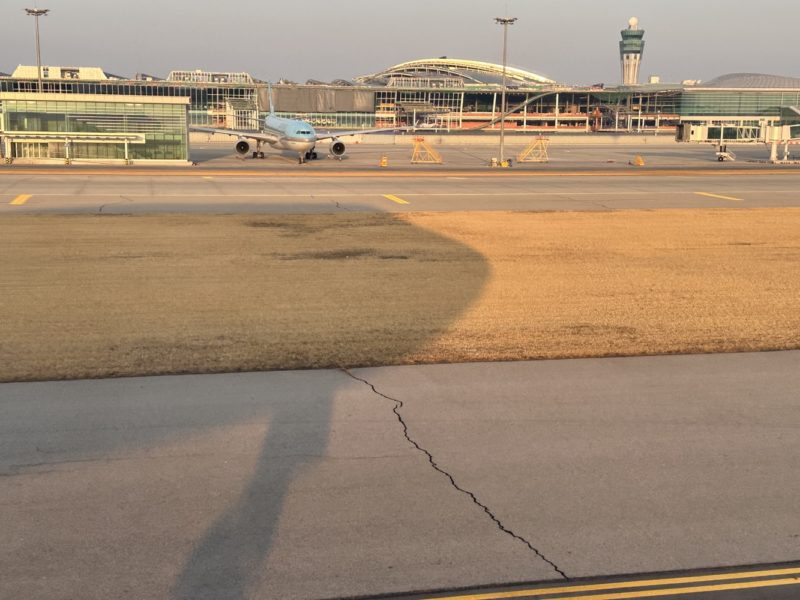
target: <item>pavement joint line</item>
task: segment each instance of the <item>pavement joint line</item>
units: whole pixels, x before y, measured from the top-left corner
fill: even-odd
[[[729,196],[721,195],[705,192],[694,192],[694,194],[701,196],[709,197],[713,198],[726,200],[740,202],[744,201],[743,199]]]
[[[407,205],[411,203],[398,197],[394,195],[388,194],[390,195],[383,195],[383,197],[395,203],[403,205]]]
[[[478,500],[474,493],[458,485],[453,476],[439,465],[431,453],[411,437],[408,425],[400,413],[400,409],[404,406],[404,402],[382,393],[371,383],[365,379],[358,377],[346,368],[341,368],[342,372],[351,378],[366,385],[377,395],[394,403],[393,411],[403,430],[404,437],[413,447],[426,456],[433,469],[445,476],[449,481],[452,487],[469,497],[474,504],[483,510],[502,532],[521,542],[526,546],[540,559],[546,563],[565,580],[571,579],[557,565],[546,557],[526,539],[507,528],[487,506]]]
[[[21,206],[19,205],[24,205],[32,196],[28,194],[21,194],[23,195],[19,195],[13,199],[10,203],[12,205]]]
[[[660,590],[641,590],[634,592],[620,592],[607,595],[571,596],[559,597],[559,600],[576,600],[605,598],[609,600],[616,598],[634,598],[690,592],[711,592],[762,586],[800,584],[800,568],[788,568],[756,571],[746,571],[695,576],[658,578],[617,582],[529,589],[447,596],[432,596],[427,600],[500,600],[514,598],[536,597],[560,594],[622,590],[632,588],[659,587],[665,588]],[[696,583],[722,582],[740,579],[759,579],[759,581],[749,581],[725,583],[712,586],[688,586],[681,588],[672,587],[668,588],[663,587]],[[795,575],[790,578],[782,576]]]
[[[670,177],[707,177],[800,175],[800,171],[796,169],[646,169],[632,171],[588,171],[584,170],[568,171],[485,171],[481,170],[459,171],[369,171],[361,170],[343,171],[309,170],[242,171],[210,170],[205,172],[168,170],[144,170],[134,171],[109,168],[104,170],[90,169],[84,170],[18,169],[12,168],[0,171],[0,178],[4,175],[77,176],[120,176],[135,177],[152,176],[201,178],[207,176],[235,178],[382,178],[431,178],[446,179],[454,177],[473,178],[501,178],[505,177],[518,178],[615,178]]]

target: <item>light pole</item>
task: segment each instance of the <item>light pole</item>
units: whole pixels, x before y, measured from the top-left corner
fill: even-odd
[[[43,90],[42,77],[39,29],[39,16],[45,16],[49,13],[49,9],[37,9],[39,8],[30,9],[26,8],[25,10],[28,16],[34,16],[35,20],[36,46],[37,71],[38,85],[38,90],[40,94]]]
[[[500,164],[502,165],[504,161],[504,135],[505,123],[506,101],[506,82],[507,60],[507,49],[508,27],[516,22],[518,18],[495,18],[496,23],[502,25],[504,30],[503,43],[503,62],[502,85],[501,110],[500,129]]]

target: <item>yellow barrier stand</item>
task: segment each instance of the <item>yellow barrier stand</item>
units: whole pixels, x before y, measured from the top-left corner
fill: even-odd
[[[443,162],[441,155],[424,141],[424,137],[418,137],[414,139],[414,148],[411,160],[411,164],[442,164]]]
[[[524,149],[517,157],[517,162],[549,162],[548,148],[550,142],[549,138],[539,136]]]

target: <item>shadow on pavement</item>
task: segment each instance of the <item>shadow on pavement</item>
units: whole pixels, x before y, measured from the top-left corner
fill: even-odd
[[[279,403],[270,415],[271,426],[265,438],[255,471],[236,503],[219,516],[193,550],[175,587],[175,598],[182,600],[205,598],[238,600],[248,597],[248,591],[269,553],[277,525],[281,517],[283,502],[291,483],[301,470],[326,451],[332,403],[336,390],[331,388],[329,397],[314,401],[314,422],[298,428],[297,424],[307,407]],[[448,261],[443,259],[437,276],[410,280],[407,261],[395,261],[397,266],[370,298],[366,299],[359,335],[368,335],[371,330],[386,327],[387,314],[391,314],[392,327],[399,331],[415,330],[416,322],[397,311],[393,299],[399,296],[423,300],[440,299],[439,304],[432,306],[432,313],[439,315],[436,330],[445,330],[476,298],[488,277],[488,267],[480,255],[430,231],[414,228],[409,248],[437,246],[439,257],[446,257],[456,251],[471,253],[475,265],[470,276],[458,278],[459,292],[455,296],[451,289],[455,281],[447,271]],[[398,358],[415,351],[430,340],[423,336],[402,344],[400,335],[392,353]],[[347,287],[358,283],[342,277],[341,297],[350,297]],[[273,457],[291,455],[277,466]],[[398,221],[399,227],[412,228],[406,221]],[[320,510],[324,510],[325,498],[319,498]],[[331,260],[331,269],[337,269],[337,261]],[[334,546],[336,540],[327,540]]]
[[[172,597],[182,600],[247,598],[258,585],[284,509],[286,496],[299,473],[322,457],[328,448],[333,400],[345,376],[333,371],[329,387],[311,397],[294,397],[291,382],[279,390],[260,390],[254,382],[249,398],[227,398],[223,379],[194,378],[179,392],[174,391],[181,378],[78,381],[56,384],[7,384],[0,388],[0,442],[8,451],[0,462],[0,490],[20,484],[22,499],[8,502],[21,517],[20,527],[30,534],[7,549],[15,559],[5,572],[5,590],[17,597],[34,597],[24,565],[39,564],[39,579],[49,577],[43,598],[58,592],[66,597],[103,598],[101,582],[138,581],[147,590],[149,570],[155,581],[163,560],[184,564],[172,588]],[[58,502],[58,510],[46,516],[47,505],[30,505],[22,478],[12,477],[50,461],[64,463],[101,461],[183,444],[194,435],[218,441],[221,454],[235,441],[223,427],[267,422],[268,426],[255,466],[247,482],[237,482],[238,497],[218,514],[187,555],[179,557],[146,545],[136,547],[139,563],[133,568],[120,555],[121,533],[111,528],[115,522],[102,513],[124,521],[143,513],[149,515],[148,528],[157,529],[161,523],[170,523],[176,507],[170,504],[151,505],[152,487],[160,485],[147,474],[147,489],[94,477],[91,472],[63,475],[47,488],[48,502]],[[431,248],[429,255],[419,258],[426,266],[426,277],[415,277],[411,259],[384,260],[386,273],[379,281],[364,282],[354,277],[346,256],[327,260],[326,272],[339,289],[321,305],[309,306],[309,310],[327,310],[332,321],[337,319],[337,304],[368,282],[372,294],[362,294],[360,323],[339,341],[343,344],[357,344],[369,339],[373,331],[388,327],[403,333],[390,350],[396,358],[415,352],[430,341],[428,331],[444,331],[476,300],[489,276],[489,268],[482,255],[448,238],[397,219],[410,253],[419,248]],[[397,299],[425,302],[436,327],[419,327],[411,313],[398,310]],[[193,499],[199,506],[196,521],[207,522],[215,495],[224,494],[218,487],[221,480],[209,478],[203,497]],[[59,535],[58,540],[82,535],[94,547],[95,559],[65,542],[54,541],[44,521],[71,534]],[[80,477],[83,497],[74,505],[57,500]],[[450,257],[456,253],[471,258],[469,272],[452,273]],[[309,280],[298,295],[283,300],[304,305],[317,282]],[[177,534],[165,532],[163,543],[175,549]],[[368,246],[373,242],[367,233],[357,243]],[[121,497],[110,505],[97,499]],[[279,311],[281,307],[265,305],[263,311]],[[386,407],[386,419],[392,421],[391,408]],[[87,505],[99,513],[87,516]],[[37,476],[47,481],[49,470]],[[177,474],[167,483],[174,487]],[[319,497],[321,511],[326,498]],[[37,431],[23,436],[18,431]]]

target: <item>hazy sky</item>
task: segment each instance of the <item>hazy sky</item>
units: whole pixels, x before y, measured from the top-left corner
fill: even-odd
[[[0,71],[11,72],[19,64],[35,64],[34,23],[21,9],[36,5],[53,11],[41,21],[43,65],[100,66],[120,76],[143,72],[165,77],[173,69],[245,71],[265,80],[348,79],[412,59],[443,56],[502,62],[502,31],[492,17],[508,15],[520,18],[510,30],[509,64],[545,75],[567,84],[616,83],[620,80],[618,51],[619,31],[636,15],[647,34],[641,77],[655,74],[670,82],[686,79],[709,79],[728,72],[757,72],[800,77],[800,51],[797,43],[800,3],[796,0],[487,0],[233,0],[0,0]]]

